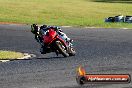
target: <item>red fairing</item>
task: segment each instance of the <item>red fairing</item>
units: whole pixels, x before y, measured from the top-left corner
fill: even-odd
[[[43,35],[44,43],[46,43],[46,44],[51,42],[55,37],[57,35],[56,31],[52,30],[54,29],[49,29],[49,31],[44,37]]]

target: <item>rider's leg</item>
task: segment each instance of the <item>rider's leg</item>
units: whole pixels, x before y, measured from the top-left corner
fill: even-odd
[[[42,37],[41,40],[41,44],[40,42],[41,46],[40,50],[41,54],[46,54],[47,47],[46,46],[44,43],[44,39]]]
[[[45,46],[41,46],[40,50],[41,54],[46,54],[46,47]]]

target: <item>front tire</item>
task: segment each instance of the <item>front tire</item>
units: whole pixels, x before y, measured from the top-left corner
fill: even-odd
[[[70,48],[70,51],[69,56],[75,56],[76,52],[74,49],[75,48]]]
[[[56,46],[58,50],[64,57],[68,57],[69,55],[67,52],[67,50],[65,46],[64,46],[62,42],[58,41],[54,42],[56,43]]]

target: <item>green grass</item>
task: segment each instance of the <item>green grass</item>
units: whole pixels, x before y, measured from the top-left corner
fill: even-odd
[[[24,56],[22,53],[10,51],[4,51],[0,50],[0,60],[7,59],[9,60],[12,59],[20,58]]]
[[[0,22],[9,22],[24,23],[29,24],[33,23],[42,24],[59,25],[60,26],[64,25],[77,26],[84,26],[107,27],[125,27],[132,28],[132,24],[124,23],[106,23],[104,22],[104,18],[121,14],[126,15],[132,15],[132,9],[131,11],[132,6],[130,3],[123,1],[122,3],[117,1],[113,3],[111,1],[110,3],[105,0],[63,0],[0,0]]]

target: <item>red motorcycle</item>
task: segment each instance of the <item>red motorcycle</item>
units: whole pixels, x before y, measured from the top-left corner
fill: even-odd
[[[44,41],[43,39],[46,49],[47,47],[46,52],[46,53],[55,52],[57,55],[58,57],[58,54],[62,54],[64,57],[73,56],[74,56],[76,52],[75,51],[73,47],[73,45],[71,41],[66,41],[66,40],[62,38],[62,36],[58,34],[55,30],[50,28],[45,34],[43,37]]]

